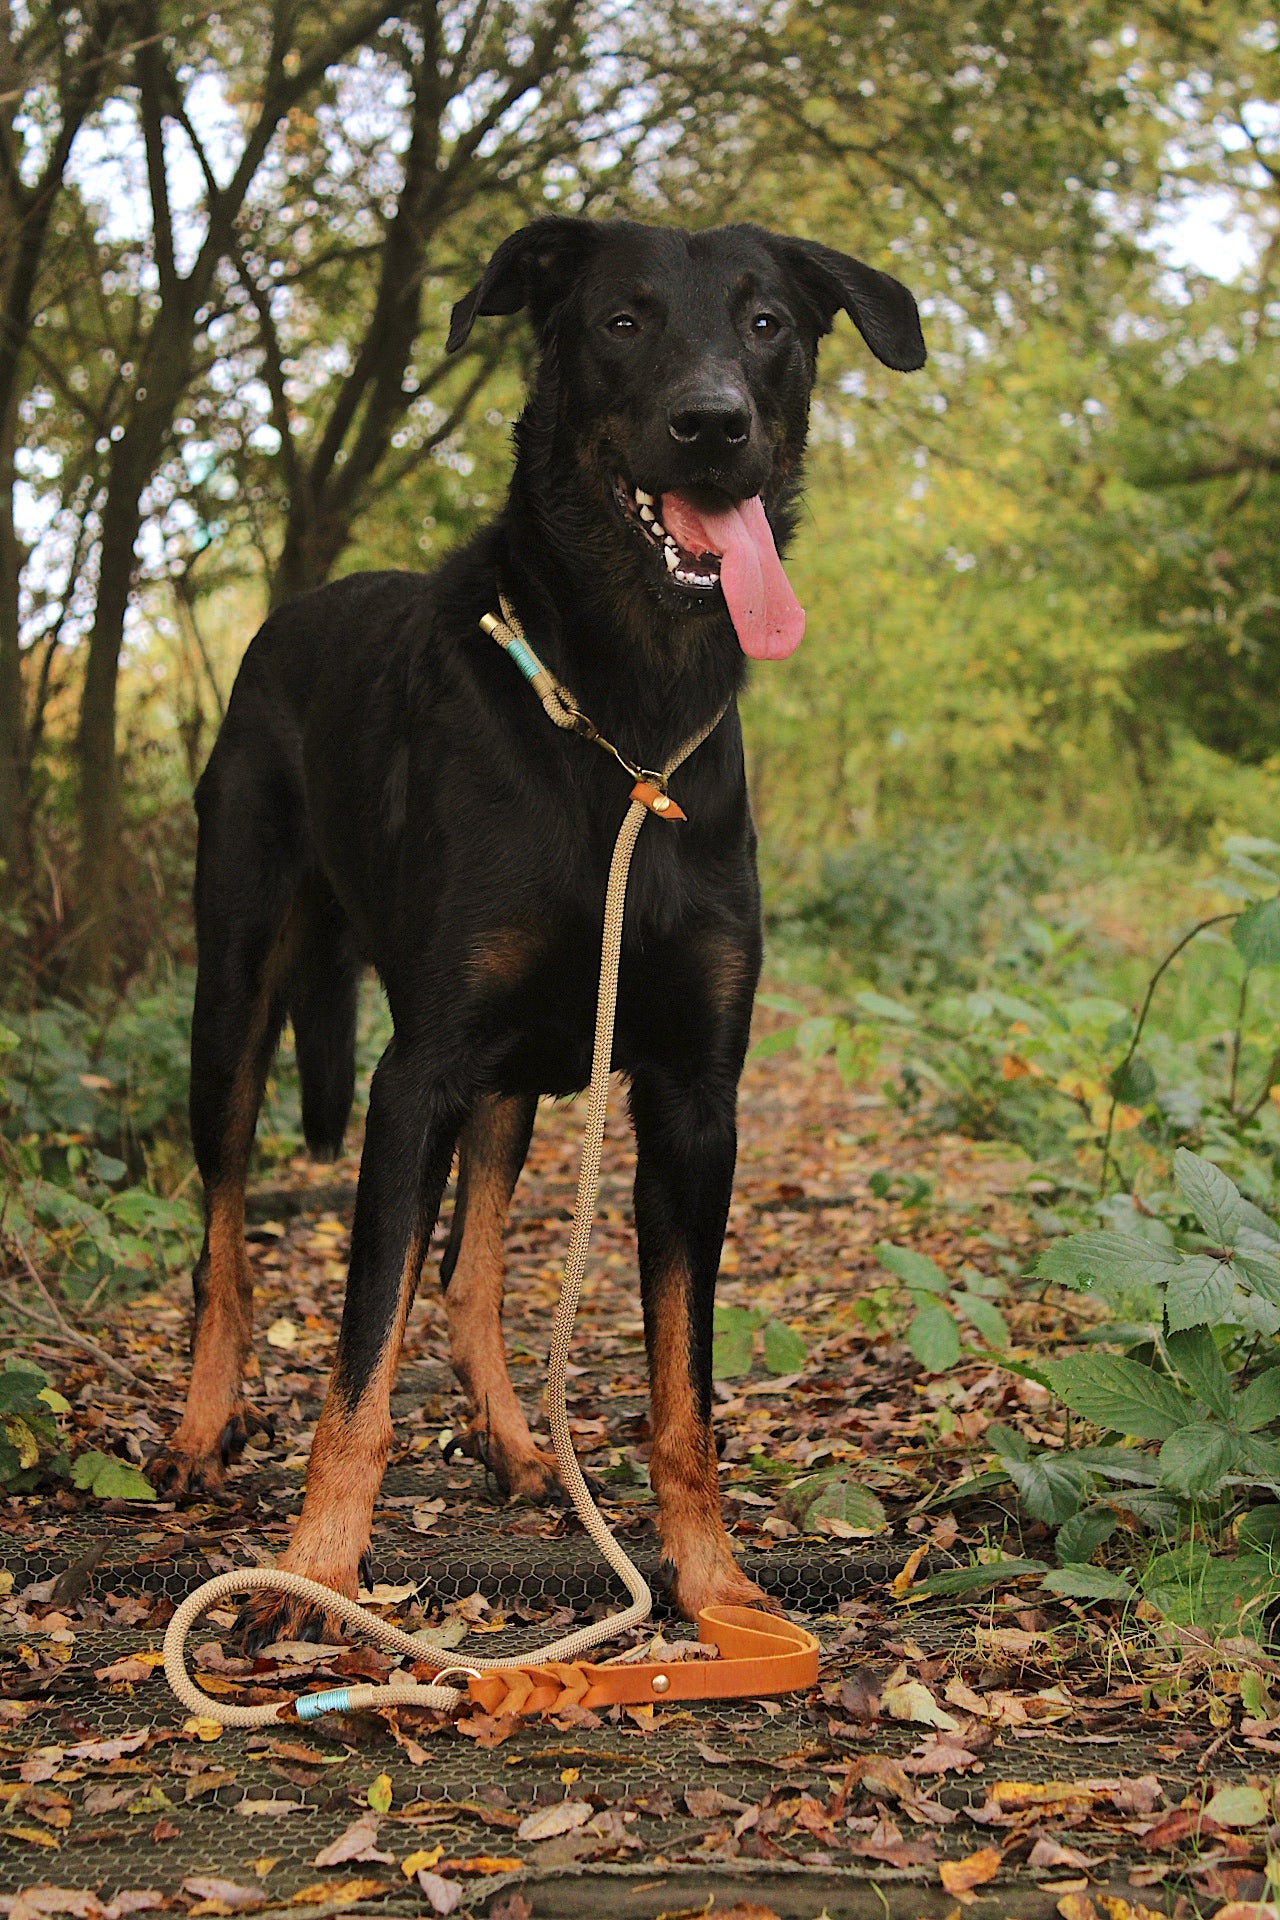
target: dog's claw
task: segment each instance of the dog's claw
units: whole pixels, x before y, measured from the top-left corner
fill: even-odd
[[[367,1590],[372,1590],[374,1583],[374,1566],[371,1549],[366,1549],[359,1560],[358,1576],[360,1585]]]
[[[323,1610],[283,1596],[266,1593],[250,1598],[240,1610],[232,1635],[247,1655],[255,1655],[274,1642],[284,1639],[312,1643],[320,1642],[326,1638],[326,1617]]]

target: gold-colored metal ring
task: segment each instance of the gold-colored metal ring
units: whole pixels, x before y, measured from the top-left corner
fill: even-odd
[[[451,1675],[463,1675],[478,1679],[482,1677],[481,1670],[475,1669],[468,1666],[456,1665],[442,1670],[433,1676],[429,1684],[436,1685],[444,1684]]]

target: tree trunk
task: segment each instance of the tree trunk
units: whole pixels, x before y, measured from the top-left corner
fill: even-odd
[[[134,548],[141,524],[139,501],[145,476],[124,470],[123,461],[113,475],[103,520],[100,574],[81,701],[78,739],[80,854],[77,887],[77,913],[80,929],[72,960],[71,979],[79,989],[106,983],[112,952],[119,870],[119,779],[116,752],[116,704],[120,653],[134,567]]]
[[[350,517],[327,511],[323,503],[324,487],[320,491],[322,498],[318,502],[308,474],[298,476],[296,500],[291,493],[282,549],[270,581],[270,604],[273,609],[326,583],[334,565],[350,540]]]
[[[14,900],[23,886],[29,864],[27,843],[28,811],[25,721],[18,618],[19,556],[13,513],[13,419],[11,410],[0,431],[0,900]]]

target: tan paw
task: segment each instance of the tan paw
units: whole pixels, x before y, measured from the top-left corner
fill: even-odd
[[[538,1505],[570,1506],[572,1502],[561,1480],[554,1456],[529,1443],[504,1442],[501,1436],[476,1424],[450,1442],[445,1458],[468,1457],[483,1465],[505,1496]]]
[[[686,1547],[679,1557],[669,1553],[663,1559],[659,1575],[679,1610],[688,1619],[695,1619],[702,1609],[709,1606],[738,1606],[778,1614],[783,1612],[781,1604],[747,1577],[737,1565],[726,1540],[697,1541]]]
[[[158,1492],[176,1498],[218,1491],[224,1486],[226,1468],[241,1456],[249,1439],[262,1431],[274,1442],[276,1425],[272,1416],[263,1416],[242,1401],[230,1414],[216,1440],[208,1445],[184,1441],[182,1426],[169,1444],[162,1446],[148,1463],[148,1476]]]

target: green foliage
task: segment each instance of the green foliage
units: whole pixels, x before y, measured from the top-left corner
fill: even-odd
[[[79,1454],[71,1468],[72,1483],[79,1489],[90,1492],[98,1499],[121,1499],[137,1501],[155,1501],[156,1492],[140,1471],[117,1457],[105,1455],[94,1448]]]
[[[12,1493],[27,1492],[49,1476],[66,1472],[66,1461],[57,1432],[56,1415],[69,1411],[68,1402],[51,1385],[42,1371],[34,1364],[10,1355],[0,1375],[0,1488]]]
[[[838,1522],[841,1528],[858,1534],[876,1534],[887,1530],[888,1520],[882,1504],[875,1495],[850,1481],[847,1468],[833,1467],[794,1482],[784,1490],[780,1503],[784,1512],[801,1531],[814,1531],[816,1522],[825,1519]]]
[[[875,1250],[880,1264],[903,1284],[913,1313],[906,1330],[907,1344],[926,1373],[944,1373],[961,1358],[964,1335],[961,1320],[990,1348],[1002,1351],[1009,1343],[1007,1324],[988,1296],[1005,1292],[1004,1284],[967,1268],[962,1273],[963,1285],[954,1284],[931,1259],[913,1249],[882,1242]]]
[[[1034,1271],[1043,1278],[1118,1302],[1149,1294],[1154,1322],[1127,1354],[1097,1352],[1042,1362],[1036,1374],[1079,1419],[1102,1432],[1103,1442],[1033,1455],[1024,1438],[993,1426],[987,1437],[1029,1515],[1059,1528],[1057,1548],[1062,1570],[1044,1581],[1048,1589],[1073,1598],[1125,1600],[1134,1597],[1129,1573],[1090,1566],[1093,1554],[1114,1540],[1117,1519],[1105,1500],[1094,1505],[1098,1487],[1128,1471],[1154,1498],[1124,1494],[1125,1511],[1146,1521],[1170,1543],[1140,1574],[1141,1594],[1173,1621],[1216,1631],[1259,1632],[1262,1611],[1280,1592],[1280,1438],[1280,1355],[1269,1341],[1280,1327],[1280,1236],[1273,1222],[1250,1203],[1219,1166],[1182,1148],[1172,1159],[1177,1192],[1167,1203],[1178,1230],[1160,1242],[1120,1232],[1087,1232],[1060,1240],[1040,1254]],[[1259,1492],[1274,1498],[1238,1515],[1232,1552],[1217,1552],[1206,1531],[1228,1545],[1228,1526],[1242,1503]],[[1103,1324],[1100,1333],[1122,1343],[1125,1328]]]
[[[712,1354],[712,1376],[717,1379],[739,1378],[750,1372],[759,1339],[766,1370],[778,1376],[785,1376],[802,1371],[807,1359],[807,1347],[803,1337],[786,1323],[770,1317],[760,1310],[718,1305],[714,1311]]]

